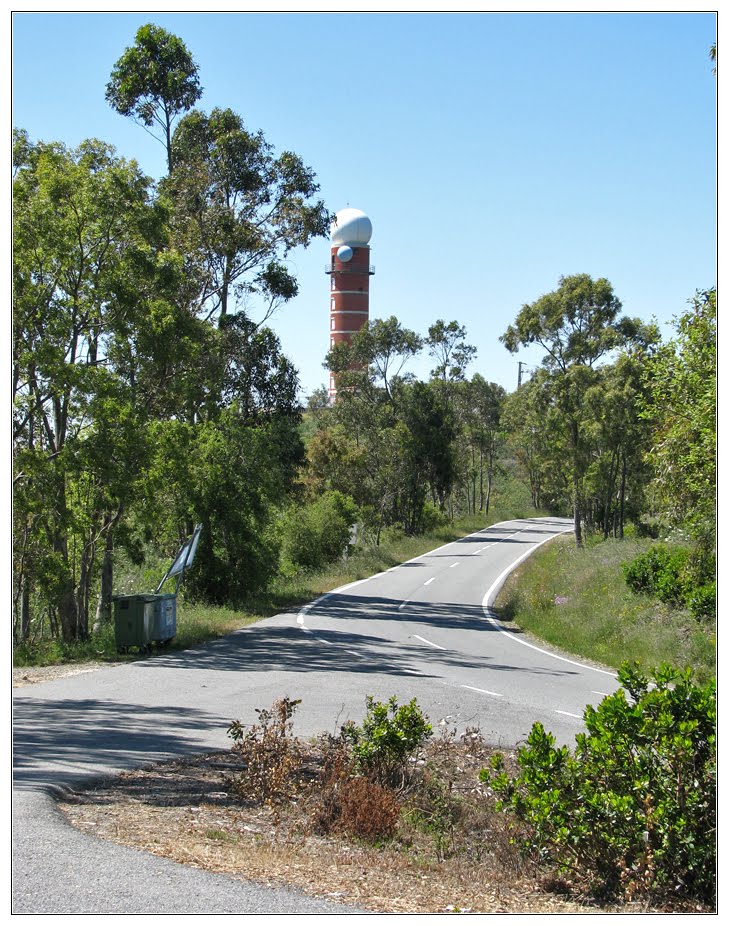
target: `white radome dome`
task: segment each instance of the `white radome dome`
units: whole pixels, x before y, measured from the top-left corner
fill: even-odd
[[[337,246],[347,245],[352,247],[365,246],[369,243],[372,233],[372,224],[368,216],[360,210],[348,207],[336,213],[335,221],[330,225],[330,236],[332,245]]]

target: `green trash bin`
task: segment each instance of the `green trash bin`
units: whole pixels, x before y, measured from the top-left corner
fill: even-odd
[[[113,596],[115,635],[117,651],[121,653],[127,652],[130,647],[136,647],[142,652],[150,651],[154,635],[154,623],[155,601],[159,596],[148,594]]]

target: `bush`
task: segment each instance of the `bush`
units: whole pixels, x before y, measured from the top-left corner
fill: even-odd
[[[367,696],[367,714],[360,728],[351,721],[342,727],[342,738],[351,748],[356,770],[377,783],[402,790],[406,787],[410,777],[408,761],[432,734],[432,728],[417,703],[416,699],[412,699],[409,704],[399,707],[394,696],[385,704]]]
[[[665,546],[655,545],[623,567],[626,582],[633,591],[653,596],[670,605],[687,607],[696,619],[709,619],[715,617],[716,602],[715,583],[715,557],[700,549],[690,550],[683,548],[672,550]]]
[[[716,583],[712,582],[691,591],[688,598],[688,606],[691,613],[697,620],[714,620],[716,616]]]
[[[348,548],[351,529],[357,518],[357,509],[351,498],[337,491],[328,491],[308,505],[289,509],[282,521],[282,541],[281,554],[285,570],[316,569],[342,558]]]
[[[376,842],[392,838],[396,831],[400,813],[400,805],[392,790],[360,776],[342,780],[336,794],[336,812],[330,829],[370,842]]]
[[[276,701],[270,710],[256,709],[260,721],[246,731],[240,721],[234,721],[229,725],[228,734],[234,741],[233,751],[239,754],[245,766],[244,770],[237,776],[226,781],[227,786],[242,799],[266,802],[270,806],[290,800],[298,790],[300,783],[296,774],[301,762],[301,748],[297,739],[292,736],[292,717],[300,701],[285,697]]]
[[[584,717],[588,732],[578,736],[574,755],[565,747],[556,748],[554,738],[538,723],[533,726],[525,747],[518,750],[518,773],[511,779],[504,770],[502,757],[494,757],[491,771],[482,771],[506,809],[514,812],[530,828],[524,844],[541,858],[592,882],[593,887],[608,895],[676,894],[710,903],[714,901],[716,850],[716,702],[714,681],[700,687],[693,684],[690,670],[680,672],[665,665],[653,674],[654,686],[638,669],[625,666],[618,672],[623,689],[604,699],[597,709],[588,706]]]

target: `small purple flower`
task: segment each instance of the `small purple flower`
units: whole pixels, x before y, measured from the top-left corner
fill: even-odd
[[[568,597],[564,596],[555,596],[554,603],[557,605],[562,605],[568,602]]]

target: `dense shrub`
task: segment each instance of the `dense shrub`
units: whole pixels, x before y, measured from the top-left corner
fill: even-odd
[[[691,551],[685,548],[671,549],[663,545],[655,545],[623,567],[626,582],[633,591],[653,596],[670,605],[687,607],[696,618],[708,619],[715,617],[715,559],[700,550]]]
[[[716,713],[715,682],[700,687],[693,683],[690,670],[679,672],[666,665],[653,674],[654,685],[638,669],[624,666],[618,674],[623,688],[605,698],[597,708],[587,707],[584,717],[588,732],[578,736],[574,755],[565,747],[556,747],[554,738],[538,723],[534,725],[525,746],[518,751],[518,773],[512,778],[504,770],[502,757],[494,757],[491,771],[483,770],[481,779],[490,781],[504,808],[512,811],[530,827],[524,846],[609,895],[672,894],[712,903],[715,893],[716,833]]]
[[[294,507],[287,512],[282,521],[282,545],[281,552],[284,570],[295,571],[299,569],[316,569],[342,558],[348,547],[351,529],[357,518],[357,509],[351,498],[337,491],[328,491],[307,505]]]
[[[415,699],[399,708],[394,696],[385,704],[367,696],[367,714],[361,726],[349,722],[342,727],[342,739],[350,745],[356,770],[377,783],[403,789],[409,780],[409,760],[432,734],[432,728]]]

